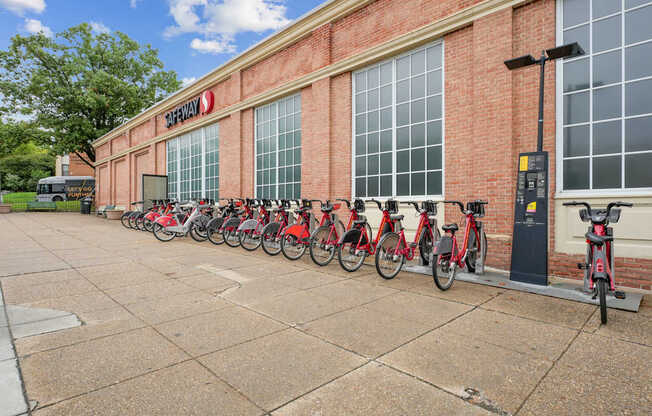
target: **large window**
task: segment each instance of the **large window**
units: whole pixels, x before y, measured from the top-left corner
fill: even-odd
[[[297,199],[301,197],[301,96],[297,94],[257,108],[255,112],[255,118],[256,190],[256,196],[260,198],[283,199]]]
[[[422,197],[443,195],[443,44],[438,42],[356,72],[353,78],[354,104],[353,184],[355,197],[382,197],[401,196]]]
[[[167,148],[168,197],[180,200],[187,200],[191,198],[208,198],[215,199],[219,198],[219,155],[218,151],[219,135],[219,127],[217,123],[167,141]]]
[[[561,161],[561,183],[563,190],[614,190],[652,188],[652,0],[558,0],[559,44],[578,41],[587,55],[563,61],[559,71],[558,92],[562,106],[558,114],[560,129],[558,151]]]

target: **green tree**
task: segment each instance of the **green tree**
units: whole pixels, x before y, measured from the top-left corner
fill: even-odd
[[[4,122],[0,119],[0,158],[15,153],[31,153],[46,152],[47,150],[43,148],[38,148],[35,143],[47,143],[48,135],[30,122],[16,122],[10,121]]]
[[[55,161],[55,157],[48,152],[24,153],[16,153],[0,158],[0,174],[3,178],[2,188],[14,191],[34,191],[37,183],[39,179],[50,176],[54,174]]]
[[[0,110],[9,114],[18,112],[29,116],[38,130],[41,143],[50,146],[56,154],[75,153],[91,166],[96,157],[91,142],[120,125],[143,110],[181,87],[175,71],[164,71],[157,50],[148,45],[142,46],[122,32],[93,34],[89,25],[84,23],[49,38],[42,33],[29,36],[14,36],[8,49],[0,52],[0,92],[4,97],[4,107]]]

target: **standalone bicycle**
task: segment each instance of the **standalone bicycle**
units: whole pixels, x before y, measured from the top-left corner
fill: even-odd
[[[607,225],[619,222],[621,210],[613,207],[633,207],[632,203],[619,201],[609,203],[606,209],[593,209],[588,202],[571,201],[563,204],[565,206],[582,206],[586,207],[578,212],[582,222],[592,222],[585,236],[587,244],[587,251],[584,263],[579,263],[577,268],[585,270],[590,284],[589,288],[593,293],[593,299],[599,298],[601,320],[602,324],[607,324],[607,307],[606,300],[607,292],[612,292],[616,298],[625,299],[625,292],[615,291],[615,277],[613,248],[613,229]]]
[[[348,225],[345,229],[343,222],[339,220],[334,212],[341,208],[341,204],[333,204],[328,200],[324,203],[320,201],[322,216],[319,226],[312,234],[310,240],[309,250],[311,258],[317,265],[324,266],[328,265],[334,257],[340,238],[350,227],[353,221],[357,216],[354,210],[350,210],[350,201],[343,199],[337,199],[337,201],[345,202],[350,211],[350,217],[348,221]]]
[[[375,255],[375,263],[377,272],[385,279],[393,279],[400,271],[406,259],[410,261],[414,259],[416,250],[418,247],[420,256],[424,265],[429,264],[431,254],[433,250],[434,243],[439,240],[440,235],[437,226],[436,216],[437,212],[437,203],[434,201],[423,201],[419,209],[419,203],[412,201],[402,203],[412,205],[419,215],[419,220],[417,230],[415,234],[413,242],[408,243],[406,239],[404,230],[401,223],[405,215],[394,215],[391,217],[393,221],[397,221],[399,226],[399,231],[385,234],[379,242]]]
[[[281,251],[281,240],[286,228],[291,224],[295,222],[295,218],[290,210],[291,204],[291,200],[281,200],[277,201],[277,208],[272,209],[275,219],[263,228],[261,237],[263,250],[269,255],[273,256],[278,255]],[[295,201],[298,207],[299,205],[298,201]]]
[[[362,265],[367,257],[375,254],[378,243],[382,236],[395,230],[395,221],[391,217],[398,213],[398,202],[390,199],[385,202],[384,209],[381,202],[373,199],[367,201],[375,203],[382,212],[382,218],[378,229],[379,231],[374,240],[371,227],[368,224],[366,216],[362,215],[365,210],[365,201],[357,198],[354,202],[354,209],[357,214],[357,219],[353,221],[350,228],[342,237],[338,245],[338,260],[342,268],[349,272],[353,272],[359,269]]]
[[[458,247],[456,232],[459,228],[456,223],[447,224],[441,227],[447,233],[435,246],[432,268],[432,273],[435,284],[442,291],[448,290],[453,284],[457,269],[466,266],[469,272],[475,272],[480,263],[484,264],[487,252],[487,241],[485,232],[481,222],[476,220],[485,216],[485,206],[489,202],[480,200],[468,202],[465,210],[463,202],[457,201],[442,201],[445,203],[457,205],[464,216],[466,221],[462,248]]]

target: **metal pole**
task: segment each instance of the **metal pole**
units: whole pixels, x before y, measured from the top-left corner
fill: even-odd
[[[537,151],[542,153],[543,149],[543,130],[544,108],[544,86],[545,70],[546,54],[545,56],[545,49],[542,53],[540,60],[540,78],[539,101],[538,131],[537,146]]]

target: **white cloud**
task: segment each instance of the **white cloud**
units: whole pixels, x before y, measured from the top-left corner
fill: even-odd
[[[286,16],[287,9],[284,4],[284,0],[168,0],[170,5],[170,14],[175,21],[175,25],[167,27],[164,32],[164,36],[168,38],[187,33],[195,33],[202,34],[204,39],[194,38],[191,43],[191,47],[202,53],[229,53],[235,51],[234,39],[237,34],[247,32],[254,32],[258,33],[273,29],[278,29],[288,24],[290,21]]]
[[[185,77],[181,79],[182,83],[182,87],[185,87],[191,84],[196,81],[197,78],[195,77]]]
[[[0,0],[0,5],[6,8],[16,14],[22,17],[25,12],[31,12],[39,14],[43,12],[46,7],[45,0]]]
[[[203,54],[210,54],[231,53],[235,52],[235,46],[232,42],[232,39],[221,38],[217,40],[202,40],[198,38],[195,38],[191,41],[190,46],[191,48]]]
[[[40,20],[32,19],[25,19],[25,23],[24,28],[27,32],[34,34],[41,32],[47,37],[53,37],[53,33],[51,29],[47,26],[43,25]]]
[[[110,33],[111,29],[102,23],[100,22],[90,21],[89,24],[91,28],[92,31],[97,34]]]
[[[130,0],[130,7],[132,8],[136,8],[138,3],[141,0]]]

